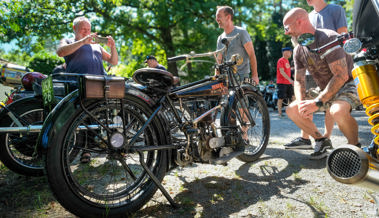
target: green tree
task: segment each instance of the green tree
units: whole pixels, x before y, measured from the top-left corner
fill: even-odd
[[[78,16],[85,16],[91,19],[94,32],[104,36],[111,35],[116,39],[121,63],[125,65],[121,71],[120,75],[129,76],[137,69],[143,67],[146,55],[154,54],[160,63],[167,66],[169,71],[177,74],[178,66],[174,63],[168,63],[166,58],[194,51],[198,53],[207,52],[215,49],[217,36],[222,32],[215,21],[216,5],[231,5],[235,10],[235,24],[246,28],[252,37],[256,50],[258,62],[258,71],[261,78],[266,79],[271,78],[274,71],[272,62],[279,50],[278,45],[289,43],[289,37],[284,35],[281,18],[288,10],[294,7],[302,7],[310,11],[311,9],[305,1],[292,0],[232,0],[228,1],[196,0],[189,1],[183,0],[48,0],[5,0],[0,3],[0,42],[9,42],[15,38],[21,50],[20,55],[24,52],[30,56],[36,53],[43,48],[53,51],[57,41],[63,37],[68,37],[67,33],[72,33],[72,20]],[[198,78],[197,73],[201,72],[205,75],[213,73],[204,66],[196,66],[200,69],[188,73],[188,82]],[[340,0],[331,2],[345,5],[344,1]]]

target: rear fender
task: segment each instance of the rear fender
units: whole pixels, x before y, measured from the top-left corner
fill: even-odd
[[[61,129],[70,116],[74,115],[75,111],[78,106],[79,99],[79,95],[78,90],[72,92],[62,99],[54,108],[48,115],[45,120],[37,141],[37,147],[40,148],[47,149],[50,141],[54,141],[54,136],[58,134],[62,134]]]

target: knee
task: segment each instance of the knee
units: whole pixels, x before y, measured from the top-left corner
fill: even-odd
[[[341,119],[343,120],[348,116],[350,116],[350,109],[346,107],[342,107],[333,105],[330,108],[330,115],[334,118],[332,119],[337,120]]]
[[[292,115],[298,113],[298,108],[297,104],[291,103],[293,104],[291,104],[287,107],[286,108],[286,112],[288,115]]]

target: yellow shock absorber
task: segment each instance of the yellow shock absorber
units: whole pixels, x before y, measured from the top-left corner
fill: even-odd
[[[373,126],[371,132],[376,136],[374,142],[379,146],[379,78],[377,70],[375,65],[364,61],[357,62],[352,72],[359,97],[363,105],[366,109],[366,113],[369,118],[368,120],[369,124]],[[377,153],[379,154],[379,149]]]

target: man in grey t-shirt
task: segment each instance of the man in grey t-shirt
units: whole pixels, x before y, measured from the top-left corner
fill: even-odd
[[[233,21],[234,12],[232,8],[228,6],[218,6],[216,14],[216,20],[220,28],[224,29],[224,32],[218,37],[217,44],[217,49],[222,49],[225,45],[221,43],[221,40],[226,37],[231,37],[240,34],[230,42],[226,59],[229,60],[231,56],[238,53],[243,57],[243,63],[238,66],[238,73],[241,81],[246,77],[249,77],[250,69],[252,74],[251,77],[255,82],[257,84],[259,84],[259,80],[258,75],[256,58],[254,48],[250,36],[246,30],[238,26],[234,26]],[[222,55],[218,55],[217,60],[219,64],[222,59]]]

